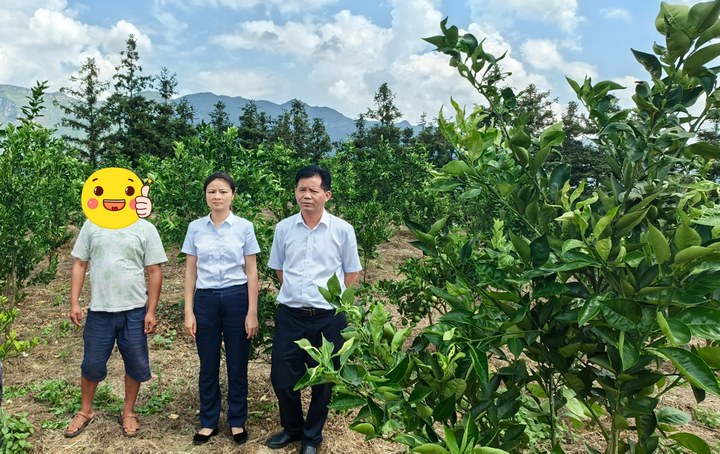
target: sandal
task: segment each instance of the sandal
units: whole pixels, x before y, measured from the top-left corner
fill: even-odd
[[[72,438],[82,433],[93,420],[95,416],[94,413],[89,414],[89,415],[81,411],[78,411],[71,421],[64,433],[65,438]]]
[[[140,431],[139,420],[137,414],[133,414],[129,415],[125,415],[121,416],[120,421],[122,427],[122,431],[124,436],[130,438],[136,437]],[[131,430],[134,425],[135,429]]]

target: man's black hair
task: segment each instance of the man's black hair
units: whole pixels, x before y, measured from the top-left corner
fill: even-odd
[[[331,178],[330,174],[328,170],[315,165],[309,165],[301,168],[296,174],[295,181],[296,187],[300,179],[311,178],[318,175],[321,179],[321,186],[324,191],[330,191],[331,187]]]

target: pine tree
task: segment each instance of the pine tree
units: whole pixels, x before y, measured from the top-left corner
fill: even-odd
[[[93,169],[98,168],[99,160],[107,153],[107,146],[106,141],[111,132],[111,121],[105,113],[102,102],[102,97],[109,87],[109,83],[100,80],[100,71],[94,58],[89,58],[84,61],[78,74],[70,77],[70,81],[74,84],[79,84],[77,88],[69,87],[61,87],[61,92],[75,99],[68,106],[56,101],[55,104],[60,108],[64,115],[60,124],[70,128],[79,134],[73,135],[63,134],[63,139],[72,145],[77,154],[78,158],[87,161]]]

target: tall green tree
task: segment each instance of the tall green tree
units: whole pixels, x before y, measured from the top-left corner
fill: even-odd
[[[74,99],[67,105],[56,101],[55,104],[60,108],[64,115],[60,124],[77,132],[75,135],[66,134],[62,136],[65,141],[72,144],[78,158],[87,161],[93,169],[97,168],[100,160],[107,152],[107,139],[111,132],[111,121],[103,107],[102,99],[109,87],[109,83],[100,80],[100,71],[94,58],[89,58],[84,61],[78,74],[70,77],[71,84],[79,84],[75,87],[62,87],[60,91]]]
[[[432,123],[428,122],[426,115],[423,113],[420,124],[421,130],[414,139],[414,145],[423,147],[427,151],[429,161],[434,167],[439,168],[450,162],[453,158],[453,147],[443,135],[437,124],[437,119],[434,119]]]
[[[332,142],[327,132],[325,124],[321,119],[317,117],[313,119],[307,146],[307,156],[312,162],[317,163],[332,152]]]
[[[131,33],[126,40],[126,49],[120,52],[121,62],[115,69],[113,88],[114,92],[108,99],[106,103],[107,114],[115,121],[115,132],[108,138],[114,153],[125,157],[133,163],[137,163],[140,154],[145,153],[156,155],[162,155],[166,152],[161,149],[163,145],[155,128],[154,121],[155,103],[143,96],[143,92],[152,88],[152,76],[142,75],[142,67],[139,62],[140,58],[135,37]]]
[[[215,130],[218,135],[223,135],[232,125],[229,115],[226,110],[226,105],[223,101],[219,100],[214,104],[214,110],[209,114],[210,120],[210,124]]]
[[[556,122],[556,118],[552,108],[553,103],[557,103],[557,98],[550,99],[550,91],[540,91],[535,84],[530,84],[516,95],[513,111],[514,118],[524,123],[527,128],[530,135],[537,135],[549,126]]]
[[[239,119],[238,132],[238,139],[242,147],[246,149],[257,149],[259,145],[265,143],[270,138],[270,119],[265,112],[259,111],[256,102],[251,100],[243,106]]]
[[[368,136],[371,148],[385,141],[392,146],[397,146],[404,142],[405,144],[412,135],[412,131],[402,131],[395,124],[403,115],[394,103],[395,95],[389,87],[387,83],[382,83],[374,95],[374,108],[368,108],[364,118],[378,121],[379,123],[371,127]]]
[[[579,112],[579,103],[571,100],[562,116],[563,130],[565,134],[561,152],[565,162],[571,167],[571,175],[570,182],[575,188],[584,180],[586,188],[592,188],[606,181],[610,170],[602,150],[593,143],[589,138],[598,132],[589,122],[585,116]]]

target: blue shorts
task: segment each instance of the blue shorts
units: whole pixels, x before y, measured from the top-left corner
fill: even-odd
[[[91,381],[96,382],[104,380],[107,374],[107,362],[117,341],[118,348],[123,358],[126,374],[138,382],[148,381],[151,377],[147,339],[144,329],[145,307],[115,313],[109,312],[89,311],[86,319],[83,336],[84,342],[84,353],[81,368],[82,376]]]

